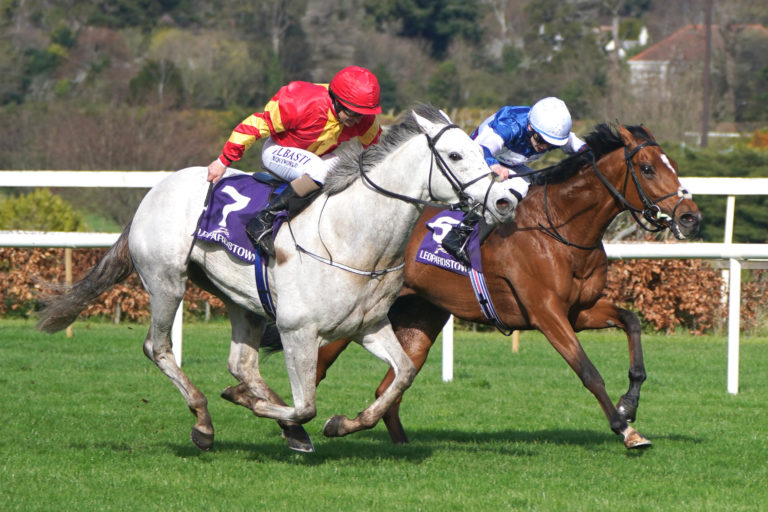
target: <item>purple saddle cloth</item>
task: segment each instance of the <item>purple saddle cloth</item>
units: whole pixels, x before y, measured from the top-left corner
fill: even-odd
[[[249,174],[226,177],[220,180],[214,186],[207,206],[202,215],[198,229],[195,235],[197,239],[221,244],[234,256],[246,262],[253,263],[258,259],[252,243],[245,233],[245,225],[252,219],[266,206],[272,190],[271,186],[258,181]]]
[[[427,222],[428,231],[421,243],[415,259],[418,262],[438,267],[465,276],[469,274],[469,269],[459,262],[443,249],[441,243],[444,237],[464,216],[464,212],[460,211],[443,210]],[[477,226],[476,226],[468,241],[468,249],[472,268],[482,273],[482,267]]]

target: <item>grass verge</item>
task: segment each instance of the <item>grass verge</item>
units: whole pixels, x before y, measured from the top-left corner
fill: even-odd
[[[318,417],[306,425],[318,451],[304,456],[287,450],[275,424],[217,397],[233,380],[226,370],[228,327],[225,323],[185,325],[184,370],[207,396],[217,432],[214,450],[202,454],[188,440],[193,420],[177,390],[141,352],[146,326],[77,323],[74,338],[37,333],[29,321],[0,322],[0,510],[316,510],[618,510],[760,510],[768,501],[768,437],[764,424],[768,358],[766,341],[747,337],[741,344],[741,388],[738,396],[726,393],[726,338],[644,335],[648,380],[643,389],[636,428],[653,441],[653,449],[630,453],[610,430],[596,401],[539,333],[522,333],[520,354],[511,353],[509,339],[494,333],[457,332],[454,383],[440,382],[440,343],[407,395],[400,410],[411,444],[392,446],[383,425],[337,440],[322,437],[323,421],[335,413],[353,415],[367,405],[387,367],[355,345],[341,356],[318,391]],[[615,400],[627,389],[628,356],[624,336],[617,331],[583,333],[580,338]],[[290,398],[282,357],[274,356],[261,363],[266,380],[286,398]]]

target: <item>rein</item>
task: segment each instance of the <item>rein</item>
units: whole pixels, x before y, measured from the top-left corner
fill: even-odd
[[[673,215],[683,200],[692,198],[690,193],[681,187],[676,191],[663,196],[654,201],[650,199],[640,183],[636,173],[632,159],[642,148],[652,146],[659,146],[657,142],[647,141],[638,145],[630,151],[628,147],[624,146],[625,159],[627,170],[622,188],[626,192],[629,176],[631,176],[634,185],[644,207],[643,209],[637,208],[630,204],[625,197],[600,171],[594,156],[591,152],[591,166],[594,172],[609,192],[613,198],[619,200],[624,207],[629,211],[637,224],[647,231],[655,233],[667,228],[673,217],[663,213],[657,203],[676,195],[680,198],[673,209]],[[602,241],[592,246],[584,246],[570,242],[557,231],[551,218],[549,210],[545,183],[544,198],[544,208],[549,227],[539,224],[542,231],[563,244],[580,249],[589,250],[599,249],[602,245]],[[640,221],[640,215],[654,227],[652,228],[647,226]]]
[[[428,184],[430,198],[434,198],[431,188],[432,178],[435,161],[437,161],[437,167],[450,184],[459,197],[459,202],[448,205],[451,209],[459,209],[469,204],[471,199],[464,191],[468,187],[480,180],[489,177],[491,173],[480,176],[466,183],[461,183],[436,149],[435,144],[447,130],[460,127],[454,124],[450,124],[443,127],[433,138],[425,134],[431,154]],[[291,227],[290,221],[287,222],[297,252],[302,253],[322,263],[354,274],[373,278],[377,278],[404,269],[405,261],[397,265],[378,270],[363,270],[335,262],[332,258],[327,258],[307,250],[297,243]],[[362,152],[358,161],[361,179],[368,188],[382,195],[403,201],[412,204],[427,206],[444,207],[444,204],[414,198],[390,191],[373,182],[364,170]],[[330,253],[326,246],[326,252]],[[490,187],[486,196],[490,191]]]
[[[482,179],[489,177],[492,173],[480,176],[466,183],[461,183],[436,149],[435,145],[441,136],[448,130],[454,128],[461,129],[458,125],[450,124],[443,127],[433,138],[425,134],[431,154],[428,184],[430,198],[434,198],[431,188],[434,164],[437,160],[437,167],[450,184],[459,197],[459,202],[447,205],[450,210],[459,209],[467,205],[471,200],[464,190]],[[414,198],[390,191],[376,184],[365,172],[361,153],[359,160],[359,169],[361,178],[367,187],[382,195],[403,201],[408,203],[434,207],[445,208],[445,204]]]

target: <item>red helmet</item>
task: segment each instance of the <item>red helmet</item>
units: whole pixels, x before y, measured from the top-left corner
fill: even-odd
[[[350,66],[341,70],[335,75],[330,84],[330,92],[336,99],[348,109],[361,114],[378,114],[382,112],[379,102],[380,96],[380,87],[377,79],[372,72],[364,68],[356,66]]]

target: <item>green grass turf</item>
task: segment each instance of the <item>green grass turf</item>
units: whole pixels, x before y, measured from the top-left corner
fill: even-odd
[[[313,510],[483,510],[622,510],[764,510],[768,501],[768,431],[764,422],[768,384],[768,341],[754,338],[742,339],[741,387],[738,396],[726,393],[726,341],[724,337],[643,336],[648,377],[642,393],[636,428],[654,442],[652,449],[629,452],[611,431],[598,404],[560,357],[538,333],[522,333],[520,353],[511,353],[509,337],[456,331],[454,382],[442,383],[439,342],[405,399],[400,413],[412,443],[392,446],[383,425],[336,440],[322,437],[322,425],[332,414],[354,415],[369,403],[387,367],[356,345],[342,355],[318,390],[318,416],[305,426],[315,442],[316,454],[298,454],[287,450],[275,423],[218,398],[220,391],[234,382],[226,370],[228,324],[185,324],[183,369],[208,397],[217,439],[211,452],[199,452],[188,439],[193,420],[177,390],[141,352],[146,326],[77,322],[74,338],[37,333],[29,321],[0,322],[0,510],[161,510],[166,511]],[[627,388],[628,355],[622,332],[581,333],[582,343],[605,380],[614,402]],[[261,363],[266,380],[290,402],[282,356],[274,356]]]

